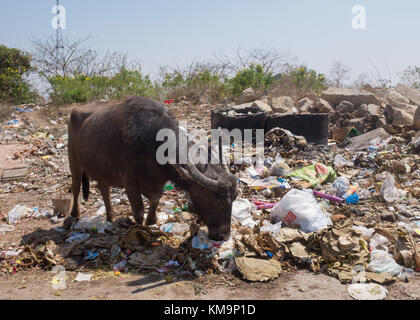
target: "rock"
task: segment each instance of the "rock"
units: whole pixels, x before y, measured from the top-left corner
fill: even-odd
[[[380,117],[382,116],[380,112],[380,107],[378,105],[372,104],[370,104],[366,106],[366,111],[369,115],[374,116]]]
[[[298,105],[299,106],[297,106],[300,113],[308,112],[312,112],[311,111],[314,106],[314,101],[308,98],[304,98],[300,100],[299,99]]]
[[[352,103],[348,101],[341,101],[337,107],[336,105],[336,111],[340,112],[341,113],[350,113],[354,112],[356,108],[353,103]]]
[[[360,151],[367,150],[370,145],[370,141],[377,138],[384,139],[388,138],[389,134],[382,128],[379,128],[374,130],[353,138],[349,139],[350,143],[347,147],[352,151]]]
[[[269,113],[273,112],[271,107],[267,104],[259,100],[256,100],[256,101],[245,103],[231,107],[233,108],[231,109],[235,111],[249,108],[258,108],[262,111],[269,112]]]
[[[272,98],[272,108],[274,112],[281,113],[297,113],[297,110],[292,99],[290,97],[284,96],[280,96],[282,97],[278,97]]]
[[[394,214],[394,213],[385,210],[385,211],[381,213],[381,217],[382,221],[395,222],[396,222],[396,218]]]
[[[260,110],[265,111],[271,113],[273,112],[272,108],[266,103],[257,100],[252,103],[251,107],[258,107]]]
[[[235,261],[239,271],[244,278],[250,281],[267,281],[276,279],[282,271],[281,265],[279,261],[274,259],[267,260],[259,259],[244,257],[236,257]]]
[[[365,128],[364,118],[355,118],[350,120],[349,119],[348,125],[349,127],[353,127],[357,129],[358,131],[363,132],[364,132]]]
[[[314,113],[330,113],[334,112],[334,110],[328,101],[327,101],[323,99],[318,99],[316,102],[314,107],[313,110]]]
[[[410,100],[406,97],[394,89],[389,89],[387,93],[386,98],[389,102],[393,103],[402,104],[409,104],[410,102]]]
[[[416,105],[420,105],[420,90],[409,87],[401,84],[397,84],[395,88],[395,90],[409,99],[410,103]]]
[[[243,104],[244,103],[248,103],[256,100],[256,94],[253,88],[248,88],[241,92],[241,93],[238,99],[238,102]]]
[[[414,123],[414,127],[416,130],[420,130],[420,106],[418,106],[416,112],[415,112],[413,121]]]
[[[350,88],[344,88],[330,87],[322,93],[321,98],[329,102],[332,106],[336,106],[342,101],[348,101],[357,107],[359,107],[363,104],[373,104],[380,105],[380,102],[376,96],[372,93],[362,89]]]
[[[388,104],[385,109],[384,113],[387,121],[391,124],[395,126],[402,125],[410,125],[412,124],[414,119],[414,115],[416,111],[416,107],[412,105],[406,104]]]

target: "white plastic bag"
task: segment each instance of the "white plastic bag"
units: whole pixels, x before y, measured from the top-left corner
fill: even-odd
[[[323,211],[311,193],[295,189],[291,189],[271,211],[271,216],[274,221],[282,221],[283,224],[287,226],[292,224],[296,224],[300,225],[301,230],[307,233],[317,231],[327,227],[328,225],[332,225],[332,221]]]
[[[105,233],[105,230],[109,229],[112,225],[110,222],[106,221],[103,220],[102,216],[98,215],[94,215],[96,216],[88,217],[80,219],[74,227],[74,229],[79,230],[77,229],[95,230],[99,233]]]
[[[380,193],[380,197],[385,201],[389,203],[399,201],[403,196],[404,195],[402,191],[396,188],[395,184],[395,180],[393,176],[388,172],[385,172],[385,179],[381,187]]]
[[[374,272],[381,273],[386,272],[393,276],[397,276],[405,269],[397,263],[390,254],[383,250],[373,250],[371,253],[371,262],[367,265],[367,270]]]
[[[23,217],[27,217],[31,215],[33,211],[33,209],[24,206],[18,205],[17,205],[8,213],[7,218],[7,220],[9,224],[14,224],[20,221]]]
[[[354,166],[354,162],[346,160],[342,155],[338,154],[337,154],[334,159],[334,167],[338,168],[339,167],[350,166],[350,167]]]
[[[271,224],[269,221],[265,220],[263,221],[264,227],[263,225],[260,229],[261,232],[268,231],[275,235],[279,233],[282,226],[282,222],[281,221],[276,223],[277,224]]]
[[[252,219],[251,212],[251,204],[247,199],[243,199],[242,198],[235,200],[232,204],[232,219],[239,223],[243,226],[247,227],[252,228],[256,225],[256,222]]]
[[[370,239],[369,245],[374,249],[383,250],[388,251],[388,246],[390,243],[390,241],[386,237],[382,235],[377,233]]]

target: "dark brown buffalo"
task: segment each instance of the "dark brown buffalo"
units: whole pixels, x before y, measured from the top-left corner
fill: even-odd
[[[72,190],[74,199],[71,213],[64,223],[64,227],[68,229],[80,217],[78,197],[82,184],[84,200],[88,198],[89,190],[89,179],[97,180],[106,208],[107,221],[113,222],[113,211],[110,200],[110,186],[125,188],[136,223],[143,224],[144,207],[141,195],[148,197],[150,204],[146,225],[156,223],[156,210],[166,182],[170,180],[189,194],[193,210],[209,228],[209,236],[214,240],[229,239],[230,230],[232,203],[237,196],[236,179],[223,164],[194,165],[190,163],[186,165],[170,164],[160,165],[156,159],[156,151],[163,142],[155,140],[158,131],[163,128],[172,129],[176,134],[178,144],[178,124],[165,107],[152,100],[140,97],[131,97],[121,103],[97,103],[74,109],[70,116],[68,149],[70,168],[72,176]]]

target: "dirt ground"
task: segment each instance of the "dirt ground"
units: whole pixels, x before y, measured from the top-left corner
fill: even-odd
[[[71,271],[66,271],[67,283],[67,290],[55,290],[52,286],[51,281],[55,272],[31,269],[11,275],[0,274],[0,299],[81,299],[85,300],[106,299],[215,299],[219,300],[232,299],[269,299],[282,300],[286,299],[349,300],[353,299],[347,293],[348,284],[341,284],[339,280],[323,274],[316,274],[306,270],[288,271],[282,273],[276,280],[266,283],[253,283],[242,280],[238,273],[228,274],[206,275],[198,278],[178,280],[168,284],[161,275],[156,273],[146,274],[122,273],[118,275],[100,270],[89,270],[93,275],[93,279],[89,282],[74,282],[77,272]],[[38,190],[29,190],[25,191],[0,194],[0,212],[4,215],[17,204],[26,205],[30,207],[49,208],[52,195]],[[0,236],[0,246],[3,250],[19,246],[23,238],[37,230],[49,230],[62,224],[54,225],[48,220],[23,219],[16,227],[14,231]],[[386,287],[389,292],[388,299],[402,299],[407,300],[420,299],[420,277],[417,273],[408,283],[398,281]],[[14,162],[10,159],[14,152],[22,149],[24,143],[14,145],[1,145],[0,162],[0,168],[13,166]],[[177,117],[187,116],[198,121],[206,120],[209,124],[209,111],[185,108]],[[31,123],[41,126],[50,125],[43,109],[25,115]],[[83,212],[97,211],[90,206],[100,197],[97,191],[91,197],[88,203],[81,206]],[[61,181],[57,181],[64,189],[70,185],[70,179],[67,172],[63,172]],[[126,203],[115,207],[116,213],[121,215],[130,209]],[[68,115],[70,108],[64,108],[54,112]],[[65,123],[60,123],[60,134],[65,133]],[[200,114],[207,114],[204,118]],[[52,113],[47,113],[50,118]]]

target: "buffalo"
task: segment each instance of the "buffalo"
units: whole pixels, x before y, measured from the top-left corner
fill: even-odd
[[[191,206],[189,210],[197,214],[208,227],[209,237],[215,240],[227,240],[230,236],[232,204],[237,195],[237,179],[221,161],[217,164],[193,164],[190,160],[185,164],[159,164],[156,158],[156,153],[162,142],[155,139],[160,129],[172,129],[176,134],[176,145],[179,140],[179,124],[165,107],[155,101],[142,97],[130,97],[120,102],[98,102],[74,108],[71,113],[68,129],[68,152],[72,183],[73,203],[70,215],[64,222],[64,228],[69,229],[80,217],[78,198],[82,185],[83,197],[86,201],[89,194],[89,179],[96,180],[106,208],[107,221],[113,222],[113,210],[110,199],[110,186],[124,188],[128,197],[134,218],[137,224],[143,224],[144,207],[142,195],[148,198],[150,204],[145,225],[151,225],[157,223],[156,212],[165,184],[170,180],[189,195]],[[222,159],[221,147],[219,146],[220,160]]]

